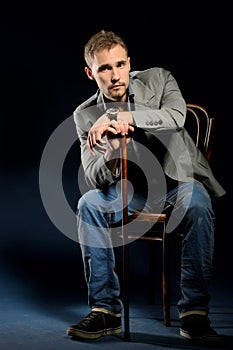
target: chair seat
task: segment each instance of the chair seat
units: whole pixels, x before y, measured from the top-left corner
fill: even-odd
[[[165,225],[165,224],[167,220],[167,214],[148,213],[144,212],[136,212],[128,217],[128,222],[132,223],[133,221],[134,225],[132,229],[128,229],[128,235],[127,233],[128,240],[132,240],[157,241],[162,241],[163,239],[163,234],[165,227],[164,225],[163,229],[159,228],[159,224]],[[141,226],[144,226],[142,231]],[[144,230],[145,233],[141,234]]]
[[[167,219],[167,214],[148,213],[143,212],[138,212],[129,216],[129,219],[130,221],[134,220],[146,222],[148,221],[151,222],[165,222]]]

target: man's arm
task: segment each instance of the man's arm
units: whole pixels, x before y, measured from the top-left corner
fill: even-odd
[[[93,125],[88,132],[82,129],[81,125],[85,126],[87,121],[84,114],[78,114],[75,111],[74,117],[77,131],[81,145],[81,159],[87,184],[92,188],[102,188],[114,182],[120,174],[119,158],[120,152],[120,142],[119,138],[123,135],[133,131],[134,130],[133,126],[123,121],[111,121],[106,118],[106,115],[101,116]],[[128,137],[128,142],[131,140]]]
[[[135,96],[135,109],[132,113],[135,123],[139,127],[150,131],[150,129],[173,128],[179,128],[184,126],[186,115],[186,103],[176,81],[170,72],[160,68],[153,68],[138,74],[138,78],[133,83],[133,88],[138,92]]]

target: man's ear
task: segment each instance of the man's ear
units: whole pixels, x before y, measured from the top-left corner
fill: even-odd
[[[87,65],[84,69],[87,75],[90,80],[95,80],[92,73],[91,69],[90,69]]]

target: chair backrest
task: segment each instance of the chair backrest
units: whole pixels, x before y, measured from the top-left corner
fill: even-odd
[[[187,115],[185,125],[185,127],[194,140],[196,145],[202,152],[207,160],[211,161],[213,150],[214,141],[215,125],[215,118],[209,116],[209,114],[205,108],[199,105],[195,104],[191,104],[187,103]]]

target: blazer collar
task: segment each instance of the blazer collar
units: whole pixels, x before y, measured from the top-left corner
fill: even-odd
[[[131,86],[134,94],[134,102],[137,106],[137,104],[142,105],[147,105],[152,98],[154,98],[154,93],[145,85],[139,80],[137,78],[136,80],[131,78],[130,81]]]
[[[130,77],[130,91],[133,93],[134,97],[134,101],[135,105],[147,105],[152,98],[154,98],[154,93],[145,85],[138,79],[135,79]],[[97,92],[97,105],[102,111],[103,113],[105,110],[105,106],[102,91],[101,93],[99,89]]]

